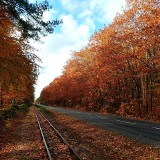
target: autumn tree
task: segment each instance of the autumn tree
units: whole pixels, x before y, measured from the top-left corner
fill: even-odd
[[[34,99],[34,87],[38,75],[38,71],[39,65],[36,63],[40,60],[37,55],[34,54],[34,49],[29,43],[29,39],[40,40],[40,36],[45,36],[50,33],[53,33],[55,26],[63,22],[58,20],[48,21],[44,21],[43,16],[44,12],[50,10],[51,8],[48,2],[44,1],[40,3],[30,4],[27,0],[0,0],[0,59],[0,106],[2,107],[6,106],[7,107],[13,102],[18,104],[26,102]]]
[[[89,42],[86,48],[82,49],[78,52],[74,52],[71,58],[64,67],[64,71],[62,76],[58,78],[59,85],[55,90],[60,92],[55,97],[54,92],[55,81],[54,81],[47,87],[53,94],[51,97],[53,105],[60,96],[62,100],[69,101],[72,103],[66,105],[71,105],[73,106],[80,105],[89,110],[101,111],[100,110],[114,113],[137,114],[152,114],[157,113],[159,100],[160,87],[159,83],[160,61],[160,12],[159,1],[155,0],[128,0],[126,7],[122,14],[118,14],[113,21],[113,23],[94,33]],[[45,90],[43,90],[41,95],[45,97]],[[66,106],[65,102],[63,105]]]

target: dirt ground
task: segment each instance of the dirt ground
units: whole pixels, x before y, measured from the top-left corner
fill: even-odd
[[[0,160],[47,160],[47,155],[46,155],[44,147],[39,130],[38,129],[38,125],[34,116],[33,107],[31,107],[29,111],[30,112],[24,113],[15,118],[11,121],[7,121],[5,127],[3,126],[0,127]]]

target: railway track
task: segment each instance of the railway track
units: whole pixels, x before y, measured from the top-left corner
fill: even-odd
[[[48,157],[49,160],[82,160],[78,154],[75,151],[64,138],[59,132],[53,125],[38,109],[34,108],[34,111],[35,115],[40,131],[45,147]]]

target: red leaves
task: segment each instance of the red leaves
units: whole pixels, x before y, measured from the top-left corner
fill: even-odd
[[[47,160],[47,156],[43,142],[42,142],[38,127],[34,114],[33,110],[30,110],[27,114],[27,115],[22,114],[15,118],[14,121],[12,118],[12,124],[10,128],[2,128],[2,125],[0,125],[0,131],[1,129],[0,136],[0,140],[1,138],[0,144],[1,148],[0,153],[0,159],[10,160],[19,159],[42,159]]]
[[[78,104],[88,108],[99,111],[109,105],[115,113],[120,107],[121,103],[136,101],[134,106],[138,108],[137,112],[141,112],[142,108],[145,108],[145,113],[151,112],[158,102],[158,94],[159,86],[156,82],[156,80],[159,76],[159,72],[160,54],[159,50],[160,46],[158,34],[160,32],[160,28],[156,25],[160,23],[157,20],[160,14],[159,5],[156,0],[141,0],[139,1],[136,0],[132,1],[128,1],[128,5],[123,14],[117,16],[111,25],[98,32],[95,32],[90,41],[87,47],[77,52],[73,53],[71,60],[69,60],[64,68],[64,71],[62,76],[52,82],[47,88],[43,90],[41,96],[46,103],[48,103],[66,106],[74,106]],[[48,101],[48,97],[50,97],[50,101]],[[51,95],[48,91],[50,91]]]
[[[23,103],[24,101],[33,100],[33,96],[35,80],[37,75],[37,67],[36,60],[38,60],[37,55],[36,57],[33,53],[33,49],[23,38],[21,34],[21,30],[15,26],[13,22],[8,18],[6,10],[2,9],[1,5],[0,8],[0,17],[1,21],[0,26],[0,76],[0,105],[3,104],[3,107],[8,107],[11,105],[11,101],[16,101],[16,103]]]

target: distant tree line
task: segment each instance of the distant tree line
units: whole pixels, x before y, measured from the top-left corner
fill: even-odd
[[[47,86],[43,89],[40,96],[41,102],[45,104],[56,105],[71,107],[81,106],[83,108],[87,110],[101,111],[114,113],[131,114],[147,114],[149,113],[160,114],[160,5],[158,0],[128,0],[127,5],[122,14],[118,14],[113,21],[113,23],[94,33],[86,47],[77,52],[74,52],[71,58],[64,67],[63,74],[55,79]]]

